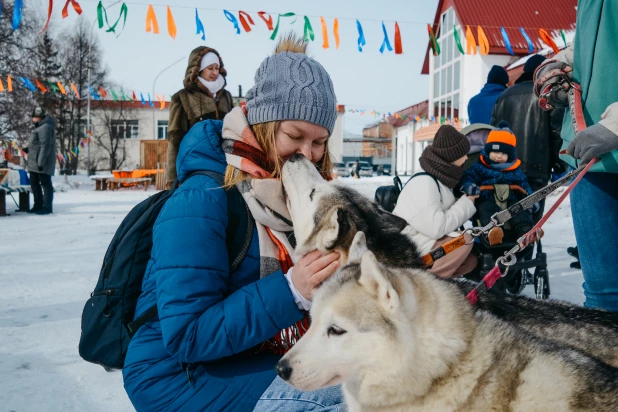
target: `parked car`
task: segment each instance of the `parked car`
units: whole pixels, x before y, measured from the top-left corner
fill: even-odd
[[[333,174],[335,174],[339,177],[348,177],[349,175],[349,171],[346,167],[346,163],[336,162],[338,163],[333,163]]]
[[[371,165],[367,162],[365,161],[360,161],[359,163],[361,168],[360,172],[360,176],[370,177],[373,176],[373,169]],[[356,165],[354,161],[351,161],[346,163],[346,168],[348,172],[348,176],[354,176],[355,172]]]

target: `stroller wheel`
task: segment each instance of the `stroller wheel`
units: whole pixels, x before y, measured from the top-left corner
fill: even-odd
[[[524,278],[525,274],[525,270],[521,270],[508,275],[504,278],[506,286],[506,290],[513,295],[517,295],[521,293],[525,287],[526,283]]]
[[[535,272],[535,284],[534,282],[535,290],[535,294],[537,299],[548,299],[549,295],[548,272],[544,269],[537,269]]]

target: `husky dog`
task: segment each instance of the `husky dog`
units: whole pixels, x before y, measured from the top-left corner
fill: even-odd
[[[329,279],[316,291],[311,312],[312,324],[307,333],[276,365],[280,377],[299,390],[311,390],[341,384],[349,409],[355,411],[612,411],[618,410],[618,369],[613,368],[577,350],[541,339],[498,319],[485,311],[475,311],[454,283],[437,278],[424,270],[387,267],[379,263],[374,254],[366,249],[363,232],[356,234],[348,259],[350,263]]]
[[[407,223],[403,219],[383,211],[374,203],[357,192],[334,181],[326,183],[317,172],[314,165],[299,154],[284,164],[281,179],[286,190],[297,243],[296,253],[301,256],[312,250],[317,249],[324,253],[336,250],[342,254],[341,263],[345,264],[355,234],[359,231],[366,232],[367,246],[380,262],[390,267],[409,268],[422,267],[417,250],[411,238],[405,234]],[[557,301],[540,301],[520,296],[505,296],[493,293],[483,293],[473,309],[486,311],[499,318],[543,338],[574,347],[612,366],[618,367],[618,314],[589,309]],[[475,287],[475,283],[463,280],[452,281],[464,295]]]
[[[288,206],[294,226],[294,234],[296,241],[295,255],[302,256],[315,249],[323,253],[335,251],[341,254],[341,263],[345,264],[354,235],[360,230],[366,234],[367,244],[379,260],[393,266],[423,268],[417,247],[405,233],[405,229],[408,225],[404,219],[383,210],[356,191],[336,182],[325,182],[314,165],[301,155],[295,155],[286,163],[282,172],[282,180],[287,197]]]

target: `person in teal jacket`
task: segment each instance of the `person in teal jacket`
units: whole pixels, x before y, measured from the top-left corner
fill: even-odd
[[[293,253],[293,229],[279,175],[283,162],[300,153],[312,161],[326,179],[331,169],[327,144],[337,116],[335,94],[329,75],[320,64],[305,54],[306,42],[289,36],[279,43],[275,54],[265,59],[256,73],[254,86],[247,94],[246,107],[235,107],[222,121],[208,120],[196,124],[182,140],[176,162],[180,186],[163,207],[153,229],[153,245],[136,310],[136,319],[155,303],[159,314],[138,330],[130,342],[123,370],[124,387],[137,411],[345,411],[345,406],[339,386],[312,392],[300,392],[276,377],[275,364],[306,331],[313,290],[337,269],[340,255],[333,253],[323,256],[317,250],[297,259]],[[236,185],[245,200],[255,224],[255,231],[246,257],[234,272],[230,273],[226,243],[227,199],[223,189],[211,176],[190,174],[205,170],[225,174],[225,186]]]
[[[571,46],[539,67],[535,73],[535,90],[541,97],[541,107],[567,107],[569,82],[574,81],[581,86],[585,128],[576,133],[573,128],[571,114],[567,109],[562,128],[563,148],[566,152],[561,158],[574,168],[596,157],[600,159],[583,178],[571,193],[571,206],[575,232],[584,279],[585,306],[618,312],[618,276],[615,271],[618,266],[618,187],[618,78],[612,74],[618,66],[618,55],[615,50],[618,37],[618,0],[579,0],[577,11],[577,27],[574,42]],[[551,89],[549,96],[542,96]],[[563,86],[550,89],[555,85]]]

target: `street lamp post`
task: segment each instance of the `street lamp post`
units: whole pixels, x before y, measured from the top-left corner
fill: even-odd
[[[181,58],[177,60],[168,66],[163,69],[162,71],[158,73],[153,82],[152,92],[151,99],[154,99],[156,82],[160,75],[181,61],[185,59],[185,57],[181,57]],[[156,109],[153,104],[152,116],[153,130],[153,139],[157,139],[157,129],[155,121],[155,115]]]
[[[88,69],[87,78],[88,86],[91,86],[91,61],[92,41],[93,31],[98,19],[94,19],[91,28],[89,38],[88,63]],[[87,134],[90,130],[91,124],[91,94],[88,90],[87,109]],[[90,174],[90,138],[88,138],[87,163],[87,173]],[[113,6],[117,4],[121,3],[121,0],[113,3],[107,7],[107,10]]]

